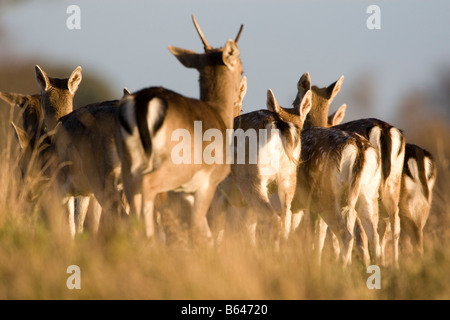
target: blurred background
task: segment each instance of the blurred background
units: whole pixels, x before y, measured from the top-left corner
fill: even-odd
[[[377,117],[403,129],[408,140],[429,149],[439,161],[440,166],[448,170],[450,122],[450,43],[448,39],[450,2],[438,1],[376,1],[381,11],[381,30],[368,30],[366,23],[371,14],[366,12],[372,1],[289,1],[247,0],[214,1],[200,0],[178,1],[103,0],[99,1],[16,1],[0,0],[0,91],[38,94],[34,68],[37,63],[52,77],[67,77],[80,64],[83,68],[83,79],[75,99],[75,107],[98,101],[119,98],[124,86],[133,91],[150,86],[163,86],[191,97],[199,97],[198,71],[183,67],[172,55],[166,47],[172,45],[200,52],[204,49],[191,21],[191,14],[195,15],[209,43],[215,47],[223,46],[227,39],[235,37],[242,22],[244,29],[239,44],[245,75],[248,79],[248,90],[244,102],[244,112],[265,108],[266,90],[271,87],[282,106],[289,106],[295,97],[297,81],[304,72],[309,71],[314,85],[327,86],[344,74],[345,78],[341,91],[333,103],[331,113],[344,102],[348,104],[346,120],[368,117]],[[66,24],[71,15],[66,9],[74,3],[80,7],[80,30],[70,30]],[[11,109],[0,100],[1,125],[7,124]]]

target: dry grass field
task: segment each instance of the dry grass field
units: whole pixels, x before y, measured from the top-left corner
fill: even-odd
[[[356,255],[350,268],[344,270],[333,260],[330,250],[326,250],[322,268],[317,266],[307,244],[299,238],[288,244],[277,254],[264,247],[254,249],[237,239],[230,240],[219,250],[212,248],[187,248],[179,245],[167,246],[149,242],[145,237],[142,226],[132,219],[114,233],[107,236],[96,237],[88,232],[70,240],[65,214],[48,196],[49,192],[42,192],[34,201],[29,201],[29,193],[39,182],[34,178],[20,182],[17,165],[18,147],[8,123],[15,115],[3,111],[0,129],[1,140],[0,161],[0,299],[450,299],[450,221],[449,217],[450,201],[448,194],[450,185],[449,150],[443,139],[434,139],[436,150],[435,156],[439,165],[439,171],[432,212],[425,230],[425,252],[423,257],[402,257],[399,269],[381,268],[381,289],[368,290],[366,282],[369,275]],[[81,271],[81,289],[68,290],[66,283],[69,276],[66,269],[71,265],[78,265]]]

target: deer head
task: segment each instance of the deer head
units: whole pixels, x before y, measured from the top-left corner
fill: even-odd
[[[198,53],[190,50],[169,46],[171,52],[186,68],[194,68],[198,70],[200,74],[200,100],[207,102],[219,109],[226,105],[233,104],[239,99],[238,96],[241,77],[243,71],[240,56],[240,52],[237,43],[240,37],[244,25],[242,25],[235,40],[228,40],[223,48],[214,49],[209,45],[197,23],[195,17],[192,17],[195,27],[203,43],[205,52],[203,53]]]
[[[42,100],[42,104],[44,111],[44,122],[48,130],[54,129],[58,120],[63,116],[68,114],[73,111],[73,99],[75,94],[82,79],[81,67],[78,67],[74,70],[69,78],[63,79],[49,77],[37,64],[35,67],[37,82],[41,89]]]
[[[41,131],[44,117],[41,101],[41,95],[28,95],[13,93],[8,93],[0,92],[0,98],[12,106],[17,107],[21,109],[22,121],[22,125],[26,132],[29,136],[34,137]]]
[[[311,80],[308,72],[303,74],[297,85],[298,93],[293,103],[294,107],[298,106],[308,90],[312,90],[312,108],[305,122],[305,126],[313,126],[328,127],[328,114],[330,105],[334,98],[340,90],[344,77],[342,75],[338,80],[327,87],[320,88],[316,86],[311,86]]]

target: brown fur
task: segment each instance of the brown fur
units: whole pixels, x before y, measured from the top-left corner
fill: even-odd
[[[82,78],[81,73],[81,67],[77,67],[73,72],[69,78],[62,79],[49,77],[39,66],[35,66],[37,81],[41,89],[42,100],[42,104],[45,116],[44,118],[44,122],[48,130],[54,129],[59,119],[63,116],[68,114],[73,111],[73,99]]]
[[[43,128],[43,123],[44,117],[41,100],[41,94],[29,95],[13,93],[8,93],[0,92],[0,98],[7,102],[12,106],[15,106],[21,109],[22,122],[22,126],[29,137],[33,139],[31,142],[33,145],[35,138],[39,136],[41,131]]]
[[[335,128],[345,131],[355,132],[370,140],[373,145],[377,147],[381,157],[382,173],[382,178],[379,189],[380,197],[380,206],[381,212],[384,216],[389,218],[393,230],[394,264],[398,265],[398,241],[400,233],[400,221],[398,215],[398,206],[400,194],[401,178],[401,169],[403,165],[405,145],[403,134],[400,130],[378,119],[362,119],[335,126]],[[314,126],[329,127],[328,117],[329,107],[335,95],[340,90],[331,89],[337,85],[341,86],[343,78],[342,76],[337,82],[325,88],[317,88],[313,91],[318,92],[320,97],[318,104],[313,107],[315,117],[310,119],[310,125]],[[298,84],[298,93],[294,103],[298,103],[301,99],[303,88],[310,86],[310,81],[309,77],[305,80],[304,74]],[[380,220],[380,226],[379,230],[381,239],[382,259],[384,264],[384,250],[386,242],[384,234],[385,224],[384,220]],[[398,150],[393,150],[394,138],[394,130],[398,136],[399,140]],[[342,110],[338,110],[340,120],[342,121],[345,108]],[[379,141],[376,141],[376,130],[379,130]],[[337,124],[339,119],[334,118],[334,124]]]
[[[121,109],[133,108],[132,112],[124,109],[116,134],[117,146],[122,164],[122,172],[125,192],[130,203],[131,211],[135,213],[142,212],[145,220],[147,236],[152,237],[154,233],[154,220],[153,216],[155,197],[159,193],[171,190],[193,193],[194,201],[191,218],[192,235],[209,236],[209,230],[206,220],[206,213],[218,183],[228,175],[230,169],[228,164],[204,164],[174,164],[171,159],[171,150],[177,144],[169,139],[175,129],[186,129],[193,136],[194,121],[202,121],[202,134],[209,128],[217,128],[226,138],[226,129],[232,129],[233,111],[234,104],[238,99],[242,70],[238,47],[235,41],[229,40],[224,48],[213,49],[205,45],[205,53],[200,54],[192,51],[169,46],[170,50],[184,66],[197,69],[200,73],[200,100],[186,98],[169,90],[153,88],[144,89],[124,99],[121,103]],[[163,116],[157,120],[160,124],[159,130],[155,130],[155,123],[145,123],[135,116],[141,112],[137,109],[147,108],[152,101],[159,110],[148,110],[143,114],[159,113],[164,108]],[[151,152],[146,154],[143,144],[152,145]],[[133,172],[136,163],[140,163],[138,170]],[[157,147],[154,142],[163,138]],[[142,153],[135,148],[142,148]],[[131,128],[132,134],[127,130]]]

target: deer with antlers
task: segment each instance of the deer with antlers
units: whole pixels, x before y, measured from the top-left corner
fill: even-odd
[[[179,141],[174,133],[185,133],[194,138],[193,144],[197,144],[194,128],[200,126],[200,140],[209,129],[219,134],[223,137],[227,137],[227,129],[233,129],[233,107],[238,99],[242,70],[242,66],[237,45],[242,29],[242,25],[235,40],[228,40],[223,48],[215,49],[208,44],[194,17],[194,24],[204,46],[205,53],[197,53],[193,51],[169,46],[169,49],[184,66],[197,69],[200,73],[200,100],[185,97],[167,89],[159,87],[146,88],[122,99],[117,119],[116,142],[121,161],[124,190],[130,205],[130,211],[136,213],[141,212],[145,222],[147,236],[151,238],[154,234],[154,203],[157,194],[172,190],[193,195],[193,204],[190,221],[193,240],[211,236],[206,218],[206,214],[217,186],[230,172],[230,166],[226,161],[226,144],[222,142],[222,148],[215,148],[214,163],[203,161],[202,156],[208,146],[203,143],[197,151],[187,157],[187,161],[179,163],[173,160],[172,153]]]

